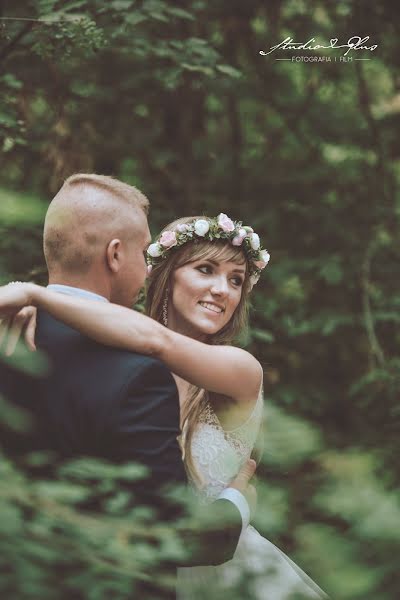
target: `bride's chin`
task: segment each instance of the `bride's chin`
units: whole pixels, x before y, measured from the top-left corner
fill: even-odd
[[[178,332],[197,340],[202,341],[211,335],[216,334],[216,328],[211,325],[213,324],[191,322],[189,326],[185,327],[185,331],[178,331]]]
[[[179,333],[200,341],[205,341],[212,336],[217,334],[222,329],[225,324],[217,323],[212,320],[205,319],[202,314],[203,318],[195,319],[193,317],[184,321],[180,320],[176,328],[172,327]]]
[[[197,330],[198,330],[198,335],[203,338],[215,335],[221,330],[221,327],[216,325],[215,323],[211,323],[209,324],[204,324],[203,326],[199,326]]]

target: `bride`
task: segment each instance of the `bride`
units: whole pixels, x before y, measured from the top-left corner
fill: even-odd
[[[261,365],[251,354],[230,344],[246,326],[249,293],[269,260],[268,252],[262,249],[259,237],[253,230],[221,213],[217,218],[199,217],[182,218],[167,226],[147,251],[149,277],[146,305],[147,316],[115,304],[95,302],[59,293],[31,284],[15,283],[0,289],[0,317],[9,314],[9,305],[39,307],[99,343],[155,356],[164,362],[173,373],[179,393],[182,429],[181,444],[188,477],[203,503],[212,502],[234,477],[253,451],[261,423],[263,406]],[[310,598],[327,598],[324,592],[295,564],[273,544],[250,526],[242,533],[234,558],[224,565],[184,568],[178,569],[178,599],[183,600],[219,597],[219,593],[227,593],[244,574],[249,580],[248,598],[256,600],[288,600],[293,597]],[[27,343],[34,348],[35,309],[24,310],[29,320]]]

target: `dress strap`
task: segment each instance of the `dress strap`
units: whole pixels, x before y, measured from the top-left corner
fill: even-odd
[[[235,433],[247,427],[254,422],[255,419],[261,421],[261,417],[263,408],[263,387],[261,387],[259,394],[252,411],[245,421],[237,427],[233,429],[225,430],[228,433]]]

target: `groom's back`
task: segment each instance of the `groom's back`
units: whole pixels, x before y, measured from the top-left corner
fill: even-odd
[[[78,332],[59,322],[46,313],[39,312],[36,339],[37,348],[48,356],[50,365],[49,373],[44,379],[31,380],[22,375],[8,373],[8,385],[1,391],[14,402],[31,412],[36,422],[34,434],[20,445],[25,451],[27,443],[34,449],[44,449],[54,451],[60,461],[79,456],[93,456],[117,463],[132,461],[145,465],[149,470],[151,476],[146,487],[152,491],[166,483],[184,483],[186,479],[179,446],[176,438],[179,434],[179,405],[176,387],[170,372],[160,361],[141,355],[103,346],[83,336]]]

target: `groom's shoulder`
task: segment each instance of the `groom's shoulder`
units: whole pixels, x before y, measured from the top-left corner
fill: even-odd
[[[133,379],[137,373],[144,371],[150,374],[164,375],[168,379],[172,377],[168,368],[157,358],[134,352],[102,345],[90,339],[44,312],[40,310],[38,317],[36,342],[38,347],[49,355],[50,359],[61,363],[66,370],[74,368],[80,370],[95,370],[100,380],[105,376],[109,378],[121,377],[123,375]]]

